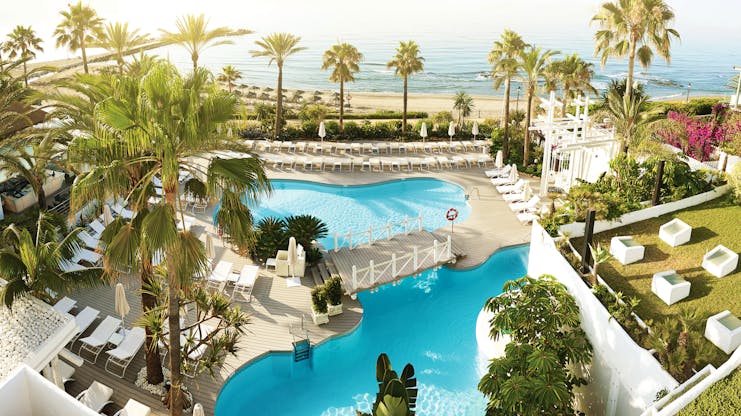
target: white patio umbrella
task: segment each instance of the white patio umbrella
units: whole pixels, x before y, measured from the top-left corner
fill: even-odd
[[[320,122],[318,134],[321,139],[321,143],[323,144],[323,139],[325,138],[326,134],[326,130],[324,122],[322,122],[324,121]]]
[[[125,316],[129,313],[130,307],[127,301],[125,291],[123,286],[121,283],[117,283],[115,287],[115,312],[121,316],[122,324],[122,328],[124,325],[124,320]]]
[[[479,133],[479,127],[477,121],[474,121],[472,129],[472,133],[474,137],[474,140],[476,140],[476,137]]]
[[[194,406],[192,415],[195,416],[205,416],[205,413],[203,407],[200,403],[196,403]]]
[[[452,143],[452,139],[455,134],[455,129],[453,121],[452,121],[449,123],[448,134],[450,138],[450,143]]]
[[[424,122],[423,121],[420,132],[420,136],[423,138],[423,142],[427,141],[425,140],[428,135],[426,123]]]
[[[206,255],[209,260],[213,260],[215,257],[215,251],[214,246],[213,239],[210,233],[207,233],[206,236],[205,249]]]
[[[291,272],[291,278],[287,282],[287,286],[300,286],[300,276],[298,279],[295,275],[295,268],[297,264],[298,260],[297,251],[297,245],[295,237],[290,237],[289,241],[287,258],[288,266]]]
[[[110,206],[108,204],[104,204],[103,209],[103,215],[104,225],[107,226],[111,223],[113,222],[113,217],[112,215]]]
[[[499,169],[503,168],[503,154],[502,150],[498,150],[496,155],[494,164],[497,169]]]

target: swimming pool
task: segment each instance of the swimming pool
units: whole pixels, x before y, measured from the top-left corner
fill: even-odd
[[[357,295],[364,307],[364,317],[357,329],[347,335],[332,339],[316,347],[310,360],[294,363],[290,353],[269,354],[238,371],[224,386],[217,400],[215,416],[257,415],[326,416],[355,415],[355,410],[369,411],[376,395],[375,366],[377,357],[382,351],[388,354],[395,369],[399,372],[407,362],[414,364],[419,390],[417,412],[418,416],[481,415],[485,413],[486,400],[477,390],[478,383],[486,368],[486,361],[479,353],[475,333],[476,319],[486,300],[500,293],[505,281],[525,275],[528,249],[525,245],[498,251],[478,268],[465,271],[457,271],[446,268],[425,271],[420,277],[403,279],[397,286],[383,285],[376,293],[362,292]]]
[[[329,231],[328,235],[320,241],[326,249],[334,248],[334,231],[343,234],[351,230],[355,232],[366,230],[371,224],[375,227],[385,226],[389,220],[393,222],[403,221],[405,217],[413,218],[422,214],[424,229],[433,230],[449,224],[445,217],[446,211],[450,208],[456,208],[459,212],[458,222],[465,220],[470,215],[470,209],[465,200],[465,192],[460,186],[440,180],[424,178],[412,178],[359,186],[341,186],[291,180],[271,180],[273,191],[272,196],[261,201],[253,211],[256,219],[272,216],[282,218],[292,215],[310,214],[320,218],[328,225]],[[338,246],[348,245],[346,241],[340,240]],[[359,240],[367,241],[367,234]],[[355,245],[357,241],[357,235],[353,240]]]

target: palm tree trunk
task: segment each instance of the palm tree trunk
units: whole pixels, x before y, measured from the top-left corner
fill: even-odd
[[[37,194],[37,201],[39,206],[39,210],[42,211],[46,211],[47,207],[46,200],[46,196],[45,192],[43,188],[43,181],[39,186]]]
[[[79,39],[80,47],[82,56],[84,71],[87,75],[89,73],[87,59],[84,37],[85,36],[80,36]]]
[[[505,87],[504,126],[504,134],[502,146],[503,155],[503,159],[506,161],[509,157],[509,118],[510,96],[511,84],[509,76],[505,80]]]
[[[628,74],[626,78],[626,83],[625,96],[626,98],[631,96],[633,87],[634,67],[635,62],[636,46],[637,42],[633,39],[631,39],[628,68]]]
[[[407,76],[404,77],[403,92],[403,101],[402,124],[402,134],[406,134],[407,118],[407,109],[408,87],[408,80]]]
[[[194,74],[197,70],[198,66],[197,62],[198,63],[199,56],[198,54],[194,52],[191,57],[193,65],[193,72]]]
[[[564,87],[564,96],[563,94],[561,117],[564,118],[566,117],[566,113],[568,105],[569,96],[570,88],[568,84],[565,84]]]
[[[344,82],[341,78],[340,83],[340,98],[339,123],[339,127],[340,131],[343,131],[343,127],[344,105]]]
[[[24,79],[25,87],[28,87],[28,83],[27,68],[27,62],[25,59],[23,62],[23,67]]]
[[[147,372],[147,382],[155,385],[161,383],[164,379],[158,345],[153,333],[148,327],[145,327],[146,334],[145,351],[145,357]],[[141,282],[143,288],[152,282],[153,278],[152,267],[149,253],[142,253]],[[142,291],[142,308],[144,313],[157,307],[155,297],[147,292]]]
[[[279,137],[281,129],[282,105],[282,64],[278,64],[278,69],[277,95],[276,113],[275,126],[274,131],[274,135],[276,139]]]
[[[529,88],[528,91],[527,103],[526,118],[524,137],[523,154],[523,166],[528,166],[530,157],[530,132],[529,127],[531,120],[532,110],[533,92],[531,88]]]
[[[170,396],[170,416],[181,416],[183,409],[182,378],[181,369],[180,321],[179,308],[179,289],[178,278],[175,274],[175,257],[176,253],[168,253],[168,269],[169,279],[168,290],[169,298],[168,307],[169,319],[168,317],[170,351],[169,358],[169,364],[171,372],[171,384],[169,392]]]

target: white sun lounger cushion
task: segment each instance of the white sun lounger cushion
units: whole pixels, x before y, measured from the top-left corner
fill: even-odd
[[[75,316],[75,323],[80,333],[85,331],[95,320],[100,313],[99,311],[91,307],[87,306]]]
[[[144,329],[140,327],[135,327],[125,333],[126,335],[117,348],[107,351],[107,354],[120,360],[125,360],[134,356],[139,350],[145,341],[146,335]]]
[[[98,347],[103,346],[107,343],[109,338],[114,334],[121,324],[121,320],[110,316],[107,316],[98,326],[90,336],[80,339],[83,344],[93,347]]]

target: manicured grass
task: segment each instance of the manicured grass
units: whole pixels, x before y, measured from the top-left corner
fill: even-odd
[[[732,203],[725,196],[716,200],[682,211],[622,227],[595,235],[593,239],[604,247],[609,247],[610,239],[615,236],[626,235],[633,236],[636,242],[645,246],[644,260],[624,266],[614,259],[599,265],[599,273],[609,286],[629,297],[636,297],[641,300],[636,312],[643,320],[659,321],[677,314],[683,308],[696,309],[704,318],[728,309],[737,316],[741,316],[741,268],[722,278],[716,278],[701,267],[703,255],[717,245],[722,244],[736,252],[741,252],[741,207]],[[669,307],[651,292],[651,281],[654,273],[671,269],[675,270],[678,274],[691,283],[691,291],[688,297]],[[686,244],[673,248],[659,239],[659,227],[674,218],[679,218],[693,227],[691,240]],[[712,362],[717,366],[728,357],[714,346],[719,354]],[[574,239],[574,247],[582,247],[583,239]]]
[[[710,387],[680,412],[678,416],[734,416],[738,415],[741,408],[741,377],[741,371],[737,370],[727,377],[721,380]]]

